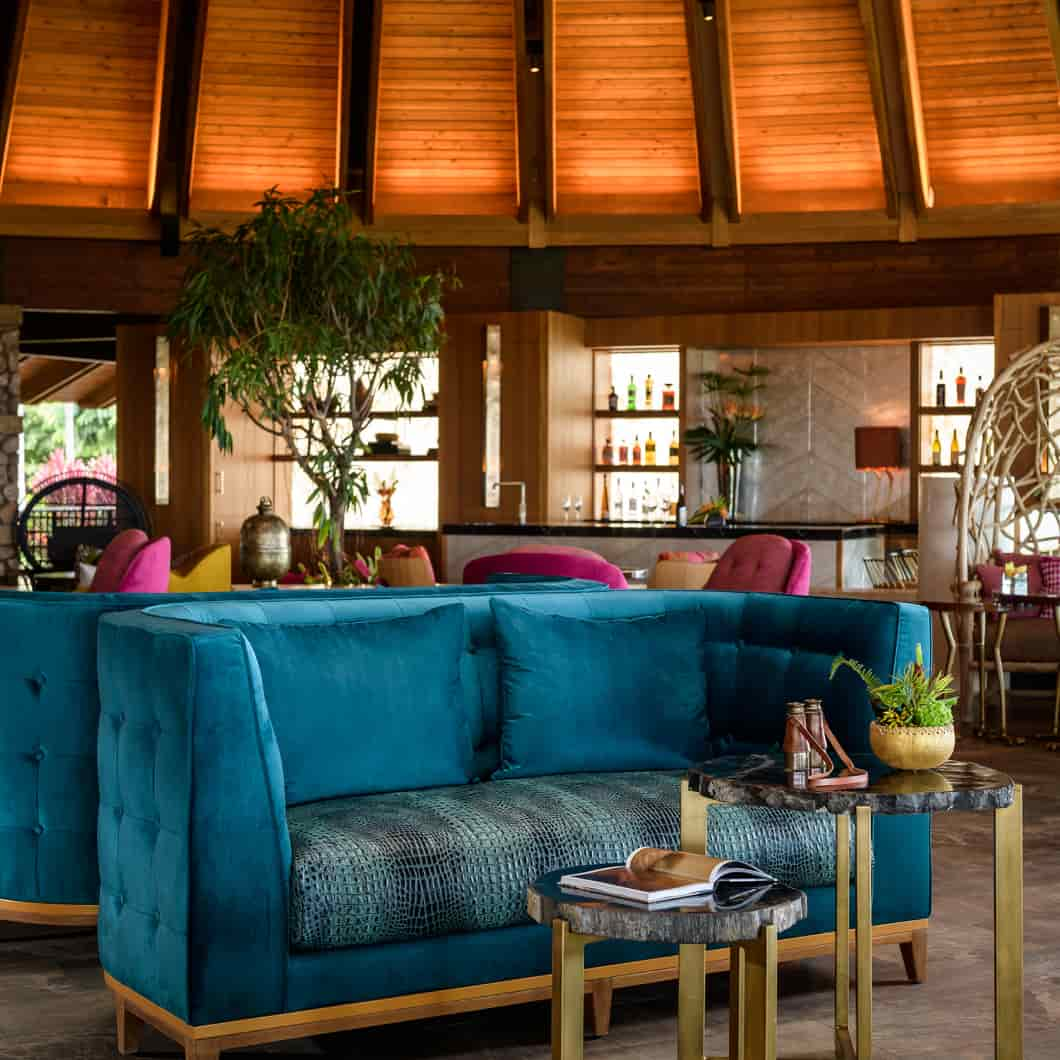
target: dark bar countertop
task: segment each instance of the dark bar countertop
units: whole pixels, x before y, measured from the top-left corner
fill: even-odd
[[[549,524],[528,524],[479,522],[443,524],[442,534],[457,535],[500,535],[556,537],[609,537],[679,539],[730,539],[752,534],[771,533],[797,540],[814,541],[835,541],[877,537],[887,533],[916,533],[915,524],[847,523],[733,523],[716,527],[697,525],[679,528],[669,523],[572,521]]]

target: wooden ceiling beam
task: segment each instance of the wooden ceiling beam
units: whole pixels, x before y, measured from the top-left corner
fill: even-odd
[[[542,6],[543,41],[544,121],[545,217],[549,221],[557,215],[556,141],[555,64],[555,19],[554,0],[541,0]]]
[[[380,80],[380,70],[382,43],[382,28],[385,0],[375,0],[372,16],[372,36],[368,75],[368,97],[362,211],[362,217],[365,225],[371,225],[375,218],[375,196]]]
[[[716,51],[707,40],[706,26],[698,0],[684,0],[685,18],[694,107],[702,219],[709,222],[712,218],[716,189],[720,188],[720,162],[725,153],[719,118],[720,112],[716,107],[717,94],[711,93],[709,85],[718,83],[712,76],[716,62]],[[714,64],[708,58],[708,50],[715,53]]]
[[[710,24],[716,37],[718,58],[718,92],[721,108],[728,180],[729,220],[735,222],[740,220],[743,210],[743,202],[740,167],[739,138],[738,120],[735,103],[735,84],[732,37],[732,21],[731,0],[717,0],[715,17]]]
[[[174,156],[174,190],[178,216],[184,218],[188,216],[192,197],[199,108],[199,98],[205,40],[209,9],[209,0],[184,0],[187,10],[181,36],[186,46],[174,58],[174,76],[176,83],[187,85],[182,115],[174,115],[173,127],[170,150]],[[183,73],[183,79],[176,80]]]
[[[531,106],[531,94],[534,87],[530,80],[527,58],[526,13],[524,0],[514,0],[514,75],[516,91],[516,116],[517,184],[516,188],[517,216],[524,224],[529,220],[532,154],[531,146],[533,122],[533,110]]]
[[[336,130],[336,154],[334,183],[337,188],[343,189],[347,187],[349,167],[351,98],[353,77],[354,10],[357,0],[340,0],[338,71]]]
[[[29,5],[29,0],[15,0],[14,7],[0,23],[5,29],[10,27],[9,44],[6,59],[6,73],[2,82],[2,96],[0,96],[0,192],[2,192],[12,125],[12,118],[20,71]]]
[[[1046,19],[1058,82],[1058,103],[1060,103],[1060,0],[1042,0]]]
[[[31,356],[23,358],[20,362],[20,398],[24,404],[34,404],[57,400],[62,391],[97,371],[100,366],[99,362],[88,362],[53,359],[38,359]]]
[[[172,65],[168,54],[171,35],[170,19],[180,0],[161,0],[159,23],[150,143],[149,147],[146,198],[146,208],[150,211],[155,210],[158,175],[162,161],[162,148],[163,124],[168,118],[167,87],[171,98],[171,83],[167,86],[167,72],[171,71]]]
[[[912,0],[894,0],[907,133],[915,176],[915,191],[918,210],[922,212],[934,206],[935,196],[931,180],[922,102],[912,9]]]

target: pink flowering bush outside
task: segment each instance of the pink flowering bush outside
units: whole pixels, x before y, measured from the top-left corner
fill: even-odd
[[[60,448],[54,451],[29,482],[29,493],[33,495],[52,479],[83,476],[96,478],[117,483],[116,462],[112,456],[105,454],[86,462],[76,458],[68,460],[64,449]],[[81,504],[81,487],[71,487],[49,494],[48,503],[57,505],[68,504]],[[114,493],[101,487],[92,486],[88,488],[87,503],[92,506],[112,506],[115,502]]]

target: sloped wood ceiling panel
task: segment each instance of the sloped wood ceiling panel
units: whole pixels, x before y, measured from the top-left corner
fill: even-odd
[[[1060,200],[1060,108],[1057,104],[1057,79],[1042,0],[911,0],[928,155],[936,206]]]
[[[697,214],[701,206],[694,106],[683,0],[554,0],[555,131],[554,148],[557,213]]]
[[[821,210],[857,210],[885,208],[886,196],[872,100],[866,37],[860,19],[857,0],[730,0],[736,116],[740,132],[739,162],[746,213]]]
[[[374,198],[375,214],[454,214],[515,216],[518,207],[515,0],[376,0],[381,6]]]
[[[247,209],[271,186],[295,194],[336,182],[339,108],[341,0],[208,0],[199,92],[191,184],[191,209]]]
[[[1,202],[7,203],[146,209],[160,32],[163,0],[29,0],[24,41],[15,93]]]

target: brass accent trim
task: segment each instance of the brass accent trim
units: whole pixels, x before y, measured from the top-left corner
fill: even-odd
[[[78,926],[93,927],[97,924],[99,905],[84,905],[38,902],[26,902],[0,899],[0,921],[5,921],[50,926]]]
[[[856,935],[856,1036],[858,1060],[870,1060],[872,1052],[872,957],[873,947],[872,924],[872,809],[867,806],[858,806],[855,811]]]
[[[836,866],[836,930],[834,934],[834,1024],[838,1035],[840,1031],[846,1031],[849,1025],[850,922],[850,817],[846,813],[835,818],[836,836],[835,858]]]
[[[678,967],[678,1041],[677,1051],[678,1060],[701,1060],[703,1053],[706,1002],[705,949],[704,945],[687,944],[679,946]]]
[[[994,976],[995,998],[995,1060],[1022,1060],[1024,1027],[1023,878],[1022,786],[1015,784],[1013,802],[1007,807],[994,811],[994,907],[995,965]]]
[[[565,921],[556,918],[552,925],[552,991],[551,1014],[551,1053],[553,1060],[579,1060],[583,1057],[585,973],[584,964],[585,937],[572,932]]]

